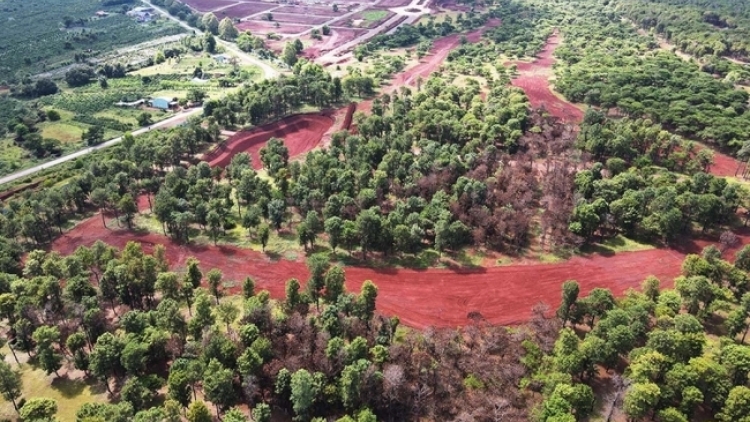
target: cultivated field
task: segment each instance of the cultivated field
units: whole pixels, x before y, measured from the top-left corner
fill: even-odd
[[[244,3],[240,3],[222,10],[216,13],[218,17],[227,16],[234,19],[239,19],[246,18],[252,15],[275,9],[275,5],[267,3],[253,2],[246,2]]]

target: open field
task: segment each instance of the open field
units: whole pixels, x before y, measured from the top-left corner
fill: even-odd
[[[333,17],[339,16],[343,14],[345,10],[341,9],[337,12],[334,12],[331,6],[322,6],[306,5],[284,5],[275,9],[274,13],[292,13],[310,15]]]
[[[279,13],[273,12],[273,20],[282,23],[289,23],[311,25],[320,25],[330,21],[330,17],[299,14]]]
[[[282,24],[279,22],[272,22],[256,20],[251,20],[249,21],[243,21],[236,25],[239,30],[246,31],[250,31],[256,35],[273,33],[288,34],[297,34],[312,28],[312,26],[289,23]]]
[[[103,386],[97,385],[96,380],[84,380],[82,371],[68,370],[64,369],[60,371],[61,377],[57,378],[54,374],[48,375],[40,368],[25,363],[20,366],[22,383],[22,396],[26,398],[41,397],[51,398],[57,401],[58,409],[56,416],[59,421],[75,421],[78,409],[85,403],[106,402],[107,396]],[[4,401],[0,407],[0,418],[8,418],[12,420],[18,416],[10,402]],[[8,349],[4,348],[3,352],[6,356],[6,361],[15,367],[17,365],[10,354]],[[21,361],[26,357],[22,352],[17,352]]]
[[[248,17],[248,16],[273,9],[276,5],[270,3],[252,2],[243,2],[217,12],[218,17],[226,15],[231,18],[239,19]]]

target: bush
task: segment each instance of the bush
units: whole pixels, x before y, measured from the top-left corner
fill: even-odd
[[[62,118],[61,117],[58,111],[54,110],[50,110],[48,111],[47,112],[47,116],[50,121],[58,121]]]

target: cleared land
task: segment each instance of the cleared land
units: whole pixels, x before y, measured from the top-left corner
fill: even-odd
[[[280,13],[274,12],[273,15],[273,20],[278,22],[285,23],[291,23],[311,25],[319,25],[325,23],[330,20],[330,17],[299,14]]]
[[[523,89],[533,107],[546,109],[550,114],[569,122],[579,122],[583,117],[583,112],[576,106],[562,99],[551,91],[549,79],[552,75],[552,67],[555,62],[553,55],[555,50],[561,42],[559,34],[555,32],[548,39],[544,48],[532,62],[515,62],[520,75],[512,80],[512,84]]]
[[[285,5],[275,9],[275,13],[287,13],[308,14],[312,15],[334,17],[342,15],[344,11],[340,9],[338,12],[334,12],[332,7],[328,6],[295,5]]]
[[[245,2],[247,3],[242,3],[229,7],[218,12],[221,15],[225,15],[231,18],[243,18],[272,9],[277,5],[266,3]]]
[[[319,113],[295,115],[271,124],[261,126],[251,131],[238,133],[229,139],[223,146],[204,158],[212,166],[227,166],[235,154],[242,152],[249,152],[253,160],[253,165],[256,169],[261,167],[259,150],[266,144],[268,140],[274,137],[283,139],[289,151],[290,158],[306,153],[318,145],[323,135],[334,124],[330,112]]]
[[[237,24],[236,27],[242,31],[246,31],[248,30],[257,35],[260,34],[279,33],[284,34],[297,34],[313,27],[312,26],[289,23],[272,22],[252,20],[250,21],[244,21]]]

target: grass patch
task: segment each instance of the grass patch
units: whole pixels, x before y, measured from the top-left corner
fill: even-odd
[[[388,16],[388,12],[383,10],[367,10],[369,11],[364,11],[361,16],[364,20],[373,22],[376,21],[383,19]]]
[[[64,143],[71,143],[80,142],[84,131],[81,127],[69,123],[55,122],[53,123],[46,123],[40,124],[42,137],[56,139]]]
[[[70,379],[64,374],[58,379],[54,374],[47,376],[42,369],[37,369],[27,364],[21,364],[22,382],[22,397],[28,399],[36,397],[46,397],[57,401],[58,406],[57,419],[61,421],[75,421],[78,409],[85,403],[98,402],[107,402],[106,390],[94,380],[89,380],[77,378]],[[3,402],[0,406],[0,418],[7,418],[13,420],[18,416],[10,402]],[[12,355],[5,358],[12,361]],[[11,365],[16,366],[15,361]]]
[[[617,235],[615,237],[607,239],[600,243],[585,246],[581,248],[581,252],[585,254],[589,253],[604,254],[612,254],[624,252],[628,252],[648,250],[654,249],[654,246],[649,244],[639,242],[621,235]]]

